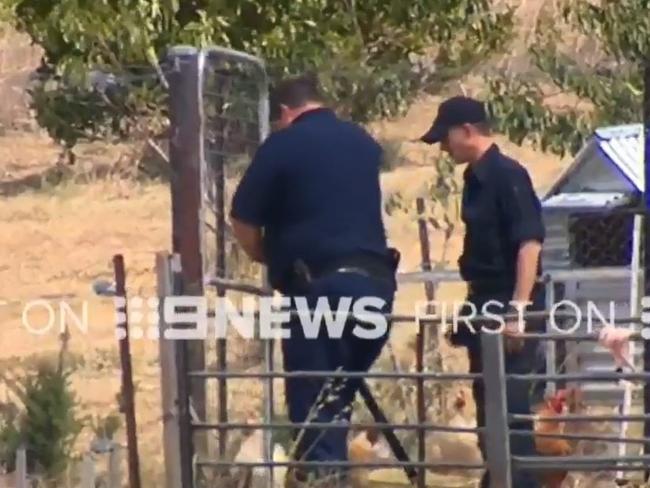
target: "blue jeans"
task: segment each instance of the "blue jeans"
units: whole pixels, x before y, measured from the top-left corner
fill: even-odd
[[[282,341],[283,358],[285,371],[334,371],[367,372],[379,355],[389,336],[390,324],[381,336],[373,339],[362,338],[353,333],[357,322],[353,320],[346,322],[341,337],[328,337],[326,324],[320,323],[320,333],[317,338],[306,337],[299,319],[293,319],[289,325],[291,337]],[[350,420],[352,403],[362,379],[336,379],[329,387],[326,401],[316,402],[324,395],[322,391],[328,382],[328,378],[287,378],[285,382],[285,392],[290,422],[295,423],[310,422],[327,423]],[[327,297],[333,312],[337,311],[341,297],[348,297],[352,299],[349,311],[341,306],[342,311],[352,312],[352,306],[360,297],[378,297],[386,303],[381,310],[368,305],[364,313],[391,313],[394,299],[395,283],[373,279],[350,273],[334,273],[313,281],[306,289],[293,294],[305,297],[310,309],[314,309],[319,297]],[[297,447],[295,459],[303,461],[318,462],[328,461],[345,462],[347,458],[347,428],[324,429],[311,428],[305,430]],[[371,324],[362,324],[368,331],[376,327]],[[294,441],[300,430],[300,428],[294,432]]]
[[[538,340],[526,340],[523,350],[517,353],[506,353],[505,366],[507,374],[545,373],[545,366],[542,345]],[[508,414],[530,414],[532,401],[538,401],[543,395],[544,383],[533,384],[528,381],[506,380],[506,394]],[[452,339],[452,343],[467,347],[471,373],[481,373],[483,369],[479,335],[462,334]],[[537,455],[533,436],[510,435],[510,453],[515,456],[532,456]],[[485,396],[482,380],[475,380],[472,386],[476,409],[477,427],[485,427]],[[511,291],[486,295],[470,296],[465,300],[475,306],[479,315],[484,303],[493,300],[508,304],[512,296]],[[513,470],[511,474],[513,487],[537,488],[541,486],[535,474],[530,472]],[[537,292],[533,298],[533,302],[528,311],[545,309],[543,292]],[[527,320],[527,331],[544,331],[544,320]],[[510,429],[533,431],[533,423],[528,421],[510,423]],[[480,488],[489,488],[490,479],[487,469],[481,481]],[[479,435],[479,447],[485,459],[485,448],[483,436]],[[498,314],[498,307],[490,305],[486,311]],[[470,315],[472,311],[467,310],[460,312],[464,315]]]

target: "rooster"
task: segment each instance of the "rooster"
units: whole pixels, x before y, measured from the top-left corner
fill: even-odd
[[[549,437],[543,437],[535,435],[535,444],[536,450],[540,455],[557,457],[570,455],[573,451],[572,445],[567,440]],[[567,399],[571,397],[571,392],[568,390],[559,390],[553,397],[549,398],[538,412],[538,416],[546,418],[551,417],[561,417],[567,410]],[[563,421],[541,421],[537,420],[535,424],[534,430],[536,434],[564,434],[565,430]],[[566,470],[544,472],[541,476],[543,484],[546,488],[560,488],[568,473]]]

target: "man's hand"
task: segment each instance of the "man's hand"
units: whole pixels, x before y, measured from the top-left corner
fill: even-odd
[[[537,268],[542,245],[540,241],[534,240],[529,240],[522,243],[518,252],[517,267],[516,284],[512,300],[510,303],[514,308],[513,313],[518,313],[518,319],[509,321],[506,328],[506,350],[510,353],[520,353],[524,346],[524,339],[518,336],[526,330],[526,323],[523,315],[527,306],[531,305],[530,299],[537,279]]]
[[[520,335],[526,331],[526,321],[524,314],[527,306],[532,303],[528,300],[523,300],[516,296],[510,303],[510,306],[507,315],[517,314],[517,318],[510,318],[506,320],[504,331],[506,352],[511,354],[521,352],[524,346],[525,340]]]
[[[512,320],[505,323],[504,332],[505,340],[505,344],[504,344],[506,352],[509,354],[519,353],[523,348],[525,339],[521,338],[522,329],[524,329],[517,320]]]

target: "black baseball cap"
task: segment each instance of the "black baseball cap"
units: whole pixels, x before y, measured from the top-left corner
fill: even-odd
[[[428,144],[435,144],[440,142],[446,135],[450,128],[461,125],[487,122],[487,116],[484,104],[474,99],[463,96],[458,96],[447,99],[439,107],[438,113],[431,127],[419,140]]]

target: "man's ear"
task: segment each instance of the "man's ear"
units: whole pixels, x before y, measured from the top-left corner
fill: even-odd
[[[462,125],[462,127],[465,133],[466,137],[471,137],[477,134],[477,128],[472,124],[466,123]]]

